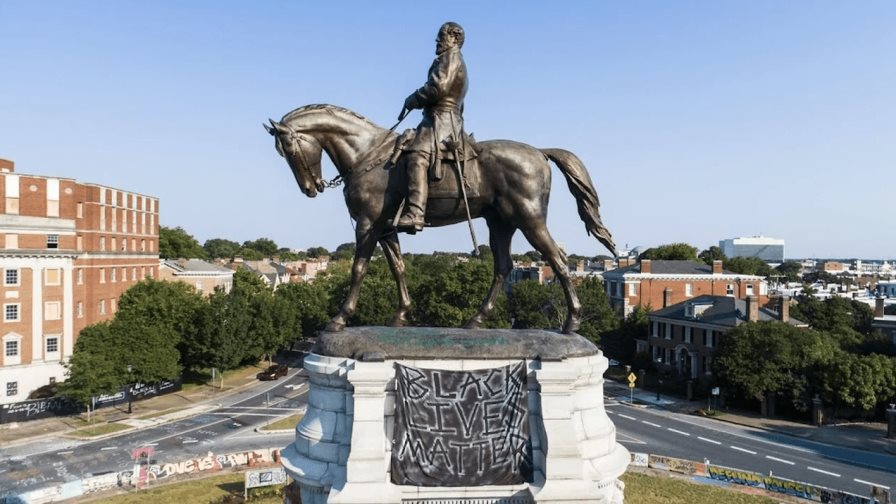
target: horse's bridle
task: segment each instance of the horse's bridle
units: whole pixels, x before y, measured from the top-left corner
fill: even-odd
[[[301,160],[301,164],[300,169],[304,171],[313,182],[321,193],[325,188],[334,188],[339,186],[343,181],[342,175],[338,175],[329,181],[323,181],[321,176],[317,175],[312,169],[312,165],[309,164],[305,156],[304,151],[301,147],[300,142],[304,142],[313,146],[314,144],[303,135],[286,126],[288,133],[289,147],[292,152],[298,152]],[[315,165],[318,169],[318,173],[320,173],[320,167],[321,163],[319,160]]]

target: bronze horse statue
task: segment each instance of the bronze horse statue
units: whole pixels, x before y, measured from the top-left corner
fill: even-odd
[[[344,182],[343,192],[350,215],[356,222],[356,250],[352,267],[349,293],[338,313],[327,325],[326,331],[341,331],[356,308],[362,282],[375,246],[379,242],[398,287],[398,308],[388,325],[404,325],[411,302],[408,294],[398,236],[391,224],[403,201],[404,181],[399,169],[387,169],[397,134],[378,126],[357,113],[331,105],[308,105],[289,112],[279,122],[272,120],[265,127],[275,139],[277,151],[286,159],[302,192],[309,198],[336,184],[322,179],[321,152],[326,152]],[[450,205],[428,204],[425,222],[432,226],[442,226],[466,221],[468,208],[472,218],[484,217],[489,229],[489,242],[494,258],[494,278],[479,311],[466,323],[465,328],[478,328],[492,310],[497,296],[512,268],[511,239],[519,229],[531,244],[549,263],[564,291],[568,310],[563,332],[570,333],[579,329],[581,306],[570,280],[566,256],[548,232],[546,220],[551,181],[550,160],[556,164],[565,177],[587,231],[615,254],[615,246],[598,213],[599,201],[589,175],[581,161],[573,153],[559,149],[538,149],[525,144],[506,140],[478,142],[478,185],[465,205],[459,193]]]

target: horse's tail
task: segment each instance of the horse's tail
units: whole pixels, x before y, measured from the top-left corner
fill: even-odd
[[[585,224],[587,232],[595,237],[612,252],[615,257],[617,251],[610,232],[602,223],[599,213],[599,202],[597,194],[590,177],[581,160],[571,152],[560,149],[541,149],[539,150],[557,165],[566,179],[569,188],[577,203],[579,216]]]

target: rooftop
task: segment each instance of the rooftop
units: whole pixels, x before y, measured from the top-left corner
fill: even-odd
[[[672,319],[698,321],[705,323],[729,327],[733,327],[747,322],[747,304],[746,300],[725,296],[714,296],[704,295],[661,309],[651,312],[648,316]],[[759,321],[770,321],[779,320],[779,313],[763,307],[758,307]],[[808,324],[793,318],[789,318],[788,323],[795,326],[804,326]]]

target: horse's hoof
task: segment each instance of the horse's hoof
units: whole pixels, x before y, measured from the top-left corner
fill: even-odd
[[[388,325],[390,327],[401,327],[406,326],[407,320],[404,314],[396,314],[389,320]]]
[[[562,332],[564,334],[572,334],[579,330],[581,324],[578,318],[574,317],[569,317],[564,325]]]
[[[324,330],[327,332],[341,332],[345,327],[345,323],[333,320],[331,320],[326,326]]]

